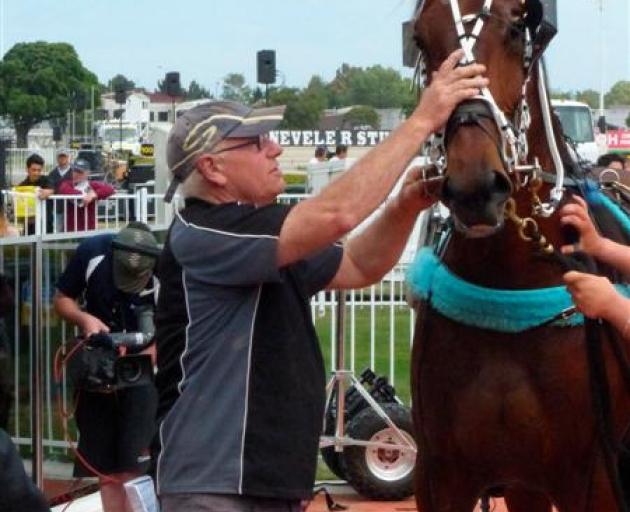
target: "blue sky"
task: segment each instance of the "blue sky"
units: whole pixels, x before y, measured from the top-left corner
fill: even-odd
[[[395,68],[409,74],[401,65],[401,22],[409,17],[415,0],[91,0],[1,0],[3,17],[0,27],[0,43],[6,51],[16,42],[40,40],[69,42],[75,47],[84,65],[97,74],[102,83],[117,73],[122,73],[144,87],[153,88],[166,71],[180,71],[184,86],[193,78],[214,93],[225,74],[232,72],[243,73],[251,86],[255,81],[255,54],[260,49],[276,49],[280,79],[288,86],[304,86],[314,73],[329,81],[343,61],[358,66],[378,64]],[[548,67],[554,89],[600,89],[600,20],[597,0],[558,0],[560,33],[548,53]],[[621,79],[630,80],[630,0],[603,0],[606,29],[606,87]]]

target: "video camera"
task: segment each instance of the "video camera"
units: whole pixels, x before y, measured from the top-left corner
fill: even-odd
[[[70,358],[67,364],[70,379],[74,384],[75,388],[93,391],[107,392],[134,386],[139,386],[149,384],[153,381],[153,367],[150,355],[135,353],[121,356],[119,348],[124,347],[134,352],[138,352],[150,345],[154,338],[153,311],[151,305],[137,308],[136,313],[139,332],[119,332],[94,334],[81,341],[82,345],[81,350]]]

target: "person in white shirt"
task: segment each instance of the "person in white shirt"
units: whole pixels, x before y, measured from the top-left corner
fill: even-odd
[[[314,156],[309,162],[309,164],[316,164],[320,163],[325,162],[327,161],[326,156],[327,152],[327,148],[324,146],[318,146],[316,147]]]

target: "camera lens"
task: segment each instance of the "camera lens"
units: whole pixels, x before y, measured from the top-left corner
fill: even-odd
[[[118,362],[118,375],[120,379],[124,382],[129,383],[134,383],[141,379],[142,373],[142,366],[136,361],[126,358],[121,358]]]

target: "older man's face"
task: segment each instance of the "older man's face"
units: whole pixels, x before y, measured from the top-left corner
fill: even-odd
[[[57,156],[57,162],[60,167],[65,167],[69,163],[69,159],[68,155],[62,154],[61,154]]]
[[[274,141],[265,136],[259,139],[255,138],[251,139],[229,139],[221,142],[214,153],[217,165],[227,181],[227,187],[232,191],[238,199],[257,204],[267,204],[273,201],[284,189],[286,184],[276,158],[282,153],[282,148]]]

